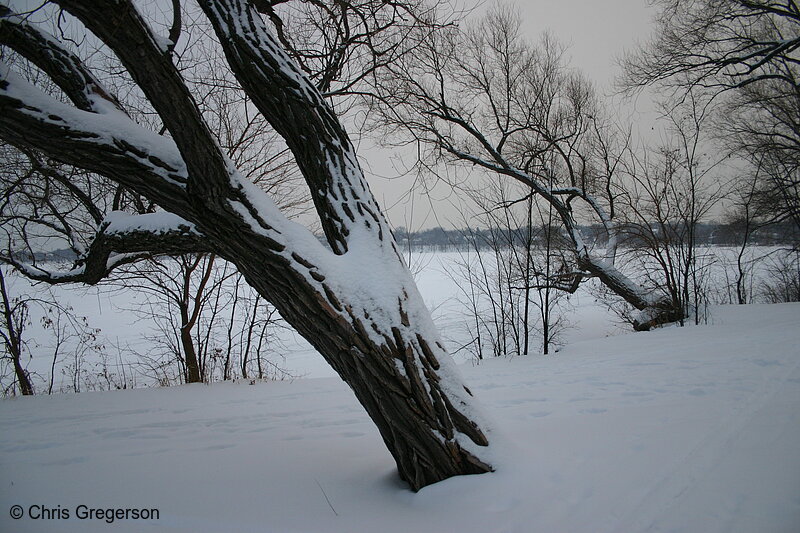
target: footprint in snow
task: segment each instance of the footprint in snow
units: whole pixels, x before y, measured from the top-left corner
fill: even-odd
[[[580,413],[585,414],[599,414],[607,412],[607,409],[601,408],[588,408],[590,409],[585,409],[580,411]]]
[[[51,461],[47,462],[43,462],[42,465],[47,466],[64,466],[74,464],[79,464],[84,463],[88,461],[88,457],[84,456],[80,456],[78,457],[66,458],[64,459]]]
[[[753,361],[753,363],[761,367],[778,366],[782,366],[782,365],[779,361],[771,360],[758,359]]]

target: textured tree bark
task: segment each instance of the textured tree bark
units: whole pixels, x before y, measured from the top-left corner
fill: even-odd
[[[452,390],[453,380],[441,368],[441,362],[449,356],[437,340],[426,338],[404,311],[409,297],[403,294],[397,299],[401,320],[387,329],[384,324],[370,319],[370,315],[345,304],[347,295],[336,295],[321,278],[322,289],[295,269],[263,264],[274,259],[264,257],[243,238],[225,247],[222,254],[235,262],[250,285],[269,297],[284,318],[308,340],[351,388],[374,422],[397,465],[400,476],[415,490],[455,475],[484,473],[492,470],[491,465],[474,451],[488,445],[487,437],[475,421],[470,407],[471,393],[459,383],[460,390]],[[311,276],[322,278],[316,267],[298,256],[296,260],[306,265]]]
[[[33,388],[27,373],[20,363],[19,354],[12,354],[14,369],[20,391],[22,395],[33,395]]]
[[[390,231],[366,183],[347,135],[332,110],[266,31],[251,4],[240,0],[200,2],[221,38],[230,63],[245,90],[291,148],[310,188],[331,250],[323,249],[309,231],[301,234],[242,182],[219,148],[172,61],[128,0],[102,2],[62,0],[57,2],[79,19],[113,50],[164,121],[175,144],[145,141],[140,145],[130,137],[94,133],[93,125],[105,132],[103,118],[71,113],[56,104],[27,102],[17,79],[0,80],[0,135],[11,143],[44,151],[55,159],[103,174],[150,199],[196,226],[160,235],[162,241],[177,240],[174,246],[214,252],[236,265],[249,284],[276,307],[284,318],[319,351],[352,390],[376,425],[398,467],[399,474],[414,490],[455,475],[484,473],[493,469],[483,455],[489,442],[478,421],[471,393],[461,382],[433,326],[432,320],[397,249]],[[342,265],[365,257],[374,258],[385,283],[368,287],[342,273]],[[126,247],[125,239],[102,239],[101,251]],[[52,54],[29,54],[49,62]],[[86,92],[72,88],[76,99]]]

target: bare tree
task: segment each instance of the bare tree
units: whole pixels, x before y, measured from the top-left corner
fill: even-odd
[[[557,313],[563,292],[553,288],[551,282],[569,262],[562,245],[569,243],[554,222],[549,204],[541,205],[527,188],[515,183],[498,183],[468,191],[476,208],[475,212],[465,215],[466,229],[460,231],[467,251],[460,250],[460,258],[448,274],[457,281],[467,310],[467,328],[470,334],[469,348],[478,359],[482,358],[484,348],[494,356],[514,356],[527,355],[537,350],[533,341],[540,333],[542,353],[548,354],[564,324]]]
[[[589,83],[564,65],[562,47],[546,35],[537,47],[527,44],[521,35],[519,16],[506,9],[498,9],[472,27],[433,34],[419,48],[413,59],[398,61],[382,79],[384,97],[374,102],[381,111],[381,125],[407,140],[418,142],[428,169],[436,172],[436,165],[458,163],[464,168],[479,167],[491,179],[501,177],[518,181],[549,206],[570,241],[573,255],[572,268],[552,276],[548,283],[560,289],[574,292],[580,281],[592,275],[648,317],[635,325],[640,330],[681,318],[683,311],[674,307],[669,299],[654,297],[614,267],[618,231],[614,225],[617,168],[627,142],[624,137],[616,145]],[[576,219],[578,215],[600,221],[607,234],[605,251],[593,250],[581,234]]]
[[[60,303],[48,288],[33,288],[25,278],[14,279],[13,272],[0,267],[0,347],[0,386],[4,395],[44,393],[49,394],[60,391],[80,392],[86,388],[100,388],[104,385],[99,382],[91,364],[87,365],[88,357],[103,349],[99,339],[100,330],[90,326],[86,317],[77,315],[72,307]],[[109,387],[112,379],[117,379],[105,368],[103,377]],[[31,334],[31,327],[38,328],[37,334]],[[62,375],[62,380],[57,380],[58,375]],[[69,381],[64,385],[63,377]]]
[[[161,258],[139,263],[130,268],[130,274],[111,281],[115,285],[130,286],[141,280],[139,290],[145,297],[132,311],[156,323],[159,330],[158,339],[154,339],[156,345],[163,346],[178,365],[185,384],[206,381],[207,377],[203,345],[199,340],[202,336],[199,327],[202,313],[214,291],[220,289],[221,282],[212,279],[214,268],[214,256],[202,254],[185,254],[170,258]]]
[[[707,102],[690,93],[684,105],[665,112],[670,124],[668,142],[653,150],[645,149],[642,157],[630,150],[630,162],[624,166],[627,177],[627,186],[621,196],[625,205],[623,212],[625,223],[623,233],[628,249],[640,254],[640,269],[645,272],[652,290],[660,291],[688,316],[693,314],[696,322],[700,320],[704,303],[703,279],[706,266],[701,256],[698,228],[722,198],[724,189],[718,175],[727,156],[707,153],[706,130],[709,126]]]
[[[760,217],[764,223],[779,223],[788,221],[800,230],[800,87],[790,88],[784,84],[771,79],[743,87],[723,100],[717,122],[723,140],[730,152],[746,159],[750,164],[749,173],[758,178],[752,191],[753,206],[760,212]]]
[[[749,253],[754,235],[763,227],[769,224],[772,210],[761,205],[758,188],[761,181],[759,174],[760,169],[756,167],[753,173],[737,179],[738,183],[730,200],[732,205],[726,214],[728,220],[727,227],[738,245],[735,268],[735,278],[733,282],[728,284],[734,288],[736,303],[741,305],[751,303],[754,297],[754,269],[758,260]],[[724,274],[728,275],[727,268]],[[730,298],[732,304],[734,298]]]
[[[797,62],[795,53],[800,46],[800,36],[796,33],[800,27],[800,10],[795,1],[749,0],[653,0],[659,8],[653,40],[644,47],[629,54],[624,62],[626,67],[626,83],[640,85],[663,81],[676,88],[683,90],[694,86],[722,91],[747,86],[770,78],[795,87],[794,67]]]
[[[315,347],[348,384],[377,426],[398,466],[400,476],[415,489],[454,475],[491,471],[491,466],[481,456],[489,441],[478,422],[470,392],[460,381],[393,239],[391,232],[365,181],[352,144],[338,118],[308,75],[287,53],[251,3],[240,0],[203,0],[198,3],[211,24],[240,87],[288,146],[310,190],[327,242],[327,248],[308,230],[288,220],[269,197],[242,176],[222,150],[173,60],[174,41],[158,36],[130,1],[93,2],[62,0],[56,3],[78,20],[119,58],[121,68],[134,80],[163,123],[166,136],[133,123],[81,60],[57,39],[3,7],[1,40],[49,75],[72,101],[70,106],[44,94],[4,65],[0,82],[0,136],[19,147],[41,151],[53,159],[106,176],[169,212],[104,219],[79,264],[68,272],[54,272],[6,257],[16,268],[31,277],[47,282],[96,281],[138,255],[211,252],[235,264],[250,285],[276,306],[284,318]]]
[[[731,150],[750,160],[754,168],[760,168],[761,181],[759,188],[776,220],[790,219],[800,228],[800,176],[798,169],[800,146],[800,55],[800,9],[794,0],[655,0],[659,10],[653,40],[624,59],[625,73],[621,84],[629,89],[655,84],[672,90],[673,103],[683,101],[689,92],[713,95],[719,103],[720,134]]]
[[[107,281],[106,285],[119,288],[135,286],[142,296],[129,309],[152,327],[156,333],[145,335],[151,344],[146,353],[138,353],[145,369],[160,369],[158,383],[167,384],[174,382],[190,383],[253,377],[259,379],[284,377],[290,375],[267,356],[275,330],[279,325],[279,318],[275,309],[249,287],[234,267],[211,254],[185,254],[173,257],[163,257],[138,263],[128,268],[125,273]],[[175,367],[172,372],[166,370],[169,365]]]
[[[800,302],[800,250],[796,247],[792,249],[779,249],[767,259],[766,264],[767,277],[761,282],[760,292],[763,299],[769,303]]]
[[[0,268],[0,298],[2,298],[2,322],[0,322],[0,337],[2,337],[4,352],[4,359],[10,359],[17,387],[22,395],[33,395],[34,391],[30,376],[24,365],[23,356],[25,349],[25,344],[23,336],[24,329],[28,322],[28,302],[24,299],[12,296],[6,285],[5,276],[2,268]]]

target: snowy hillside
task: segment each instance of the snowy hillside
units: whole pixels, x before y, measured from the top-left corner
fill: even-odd
[[[650,531],[723,532],[800,532],[800,305],[719,307],[713,325],[624,335],[570,344],[556,356],[487,361],[479,367],[462,366],[466,379],[498,426],[492,436],[497,473],[449,480],[412,494],[395,478],[393,463],[378,434],[345,385],[334,378],[265,383],[204,385],[10,399],[0,402],[0,532],[99,531],[248,532],[627,532]],[[158,509],[158,520],[83,519],[89,508]],[[12,505],[21,505],[24,517],[12,520]]]

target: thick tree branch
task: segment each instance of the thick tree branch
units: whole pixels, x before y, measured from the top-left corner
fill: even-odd
[[[203,212],[203,217],[194,216],[189,212],[177,212],[198,225],[203,233],[223,241],[231,234],[256,231],[268,234],[269,248],[283,251],[289,244],[279,229],[289,223],[274,206],[268,210],[260,209],[267,201],[262,192],[248,185],[224,155],[208,127],[178,70],[167,53],[159,47],[158,40],[132,3],[127,0],[116,0],[100,3],[71,0],[59,0],[60,4],[76,16],[115,52],[162,118],[186,164],[186,202],[195,213]],[[253,89],[257,94],[265,92],[268,87],[283,87],[284,79],[263,79],[264,84]],[[317,176],[330,174],[331,168],[326,164],[317,169]],[[309,138],[304,145],[313,145],[313,135],[309,134]],[[265,58],[255,57],[251,68]],[[362,208],[356,213],[362,217],[368,209]],[[333,114],[329,118],[341,129]],[[147,192],[140,191],[148,197],[160,202]],[[283,109],[286,102],[280,102],[275,105]],[[331,218],[321,212],[321,219]]]
[[[172,54],[180,36],[182,27],[181,7],[180,0],[172,0],[173,18],[172,25],[171,25],[168,38],[169,38],[168,52]]]
[[[328,241],[335,253],[344,253],[348,248],[348,238],[354,227],[366,225],[376,231],[380,240],[386,236],[387,226],[363,176],[352,143],[333,112],[315,86],[311,84],[266,28],[254,5],[244,0],[203,0],[199,3],[213,24],[229,62],[239,82],[261,112],[289,146],[311,190],[312,196]]]
[[[8,46],[40,68],[56,83],[79,109],[86,111],[100,112],[107,108],[122,110],[121,103],[107,91],[76,55],[65,49],[55,37],[28,23],[5,6],[0,6],[0,43]]]
[[[178,148],[192,178],[187,184],[190,201],[200,208],[209,209],[215,212],[224,211],[223,202],[226,197],[233,171],[208,127],[178,70],[172,62],[170,54],[161,48],[159,41],[133,4],[127,0],[111,0],[104,2],[88,2],[77,0],[59,0],[58,4],[75,16],[91,31],[113,50],[159,114]]]
[[[162,205],[173,205],[180,216],[190,219],[194,211],[187,201],[185,190],[187,172],[181,157],[172,141],[140,127],[121,114],[98,114],[79,111],[46,95],[0,64],[0,133],[6,140],[23,148],[40,150],[63,162],[107,176],[142,193]]]
[[[120,266],[160,255],[174,255],[188,253],[203,253],[212,251],[212,244],[189,223],[172,214],[162,213],[129,216],[122,213],[112,213],[102,223],[89,248],[83,256],[79,257],[71,270],[61,272],[48,270],[33,264],[23,262],[13,256],[1,257],[3,261],[12,265],[30,279],[56,284],[82,282],[88,284],[95,284],[107,277],[114,270]]]

